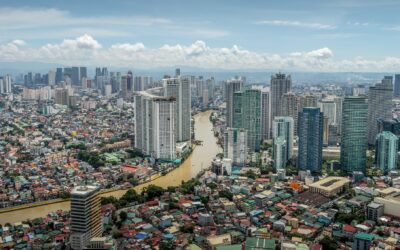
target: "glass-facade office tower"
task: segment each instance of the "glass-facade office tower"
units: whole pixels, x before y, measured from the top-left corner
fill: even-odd
[[[261,140],[262,142],[261,125],[262,112],[261,103],[261,91],[254,89],[247,89],[241,92],[236,92],[234,95],[234,103],[233,107],[234,111],[233,118],[233,128],[243,128],[247,130],[248,134],[248,144],[247,142],[248,147],[251,152],[259,151]]]
[[[379,118],[386,119],[391,119],[392,117],[391,110],[392,106],[393,88],[392,80],[393,80],[391,76],[385,76],[381,83],[376,84],[376,85],[369,88],[368,101],[368,145],[375,145],[375,140],[378,133],[378,126],[377,122]]]
[[[398,137],[392,133],[387,131],[383,131],[377,135],[376,140],[376,150],[375,152],[376,166],[382,170],[385,175],[386,175],[391,171],[397,168],[397,161],[398,141]]]
[[[234,111],[233,107],[234,97],[234,93],[242,90],[243,86],[244,85],[242,80],[231,80],[226,82],[225,87],[225,91],[226,97],[225,95],[226,103],[226,127],[233,127],[233,115]]]
[[[341,150],[340,159],[342,170],[347,173],[350,173],[354,171],[360,171],[365,173],[367,142],[367,122],[368,106],[366,98],[362,96],[352,96],[344,98],[342,110],[342,123],[341,146]]]
[[[400,97],[400,74],[396,74],[394,80],[395,78],[394,87],[394,97]]]
[[[273,143],[273,152],[274,166],[277,170],[285,167],[288,161],[292,157],[293,153],[293,148],[294,126],[294,122],[292,117],[275,117],[272,127]]]
[[[323,133],[323,128],[324,116],[319,108],[311,107],[305,107],[302,112],[299,112],[298,123],[298,135],[299,139],[298,158],[298,166],[299,170],[305,171],[309,170],[313,174],[317,174],[321,173],[322,161]]]
[[[270,138],[270,123],[271,125],[270,118],[270,92],[261,90],[263,91],[261,92],[262,98],[262,120],[261,124],[262,128],[262,140],[266,140]]]

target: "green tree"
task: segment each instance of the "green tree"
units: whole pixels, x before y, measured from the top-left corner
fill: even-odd
[[[233,195],[230,191],[226,190],[222,190],[220,191],[219,192],[219,197],[226,198],[231,201],[233,200]]]
[[[142,196],[145,196],[146,198],[146,200],[151,200],[158,197],[162,196],[165,191],[163,188],[152,184],[146,187],[142,190]]]
[[[322,245],[322,249],[327,250],[336,250],[338,248],[338,244],[337,241],[326,236],[324,236],[324,238],[318,242]]]
[[[113,238],[116,239],[121,238],[123,235],[121,231],[119,230],[114,230],[112,233]]]
[[[159,243],[159,249],[162,250],[175,250],[176,248],[176,243],[172,240],[168,241],[164,240]]]
[[[180,229],[179,227],[180,232],[184,233],[188,233],[192,234],[194,230],[194,225],[192,224],[187,225],[180,226]]]
[[[127,218],[128,216],[126,212],[125,211],[121,211],[119,214],[119,215],[121,222],[124,222]]]
[[[248,170],[245,174],[246,177],[249,178],[254,179],[252,180],[256,179],[256,175],[253,170],[249,169],[251,170]]]
[[[60,194],[60,198],[63,199],[69,199],[71,196],[71,194],[67,192],[63,192]]]

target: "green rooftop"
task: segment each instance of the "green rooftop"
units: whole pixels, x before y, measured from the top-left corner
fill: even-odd
[[[269,250],[275,250],[276,246],[275,241],[276,240],[263,238],[253,237],[248,237],[245,244],[245,249],[248,250],[260,250],[264,249]]]
[[[218,246],[217,245],[216,250],[240,250],[242,249],[242,245],[240,244],[234,244],[236,245],[232,245]]]
[[[374,235],[373,234],[363,233],[362,232],[360,233],[355,234],[355,236],[354,237],[361,240],[372,241],[374,239]]]

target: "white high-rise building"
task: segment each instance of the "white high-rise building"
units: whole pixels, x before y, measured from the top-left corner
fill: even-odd
[[[2,78],[0,78],[0,94],[5,93],[11,93],[12,91],[12,79],[11,75],[6,75]]]
[[[176,103],[175,124],[176,138],[177,142],[187,141],[191,141],[191,102],[190,79],[186,77],[180,77],[176,78],[172,78],[164,79],[164,97],[172,97],[176,99]]]
[[[96,186],[78,186],[73,189],[71,193],[71,221],[70,225],[71,231],[70,241],[72,249],[77,250],[85,249],[89,243],[91,238],[97,237],[101,237],[103,229],[102,224],[101,210],[100,197],[98,194],[99,188]]]
[[[246,163],[248,150],[247,141],[248,134],[246,129],[240,128],[227,128],[225,132],[224,139],[224,158],[232,159],[232,164],[238,166],[244,166]]]
[[[292,159],[293,151],[294,124],[293,117],[281,117],[277,116],[273,121],[272,129],[272,133],[274,148],[273,155],[274,161],[274,165],[276,169],[284,168],[291,157]]]
[[[4,85],[4,81],[1,77],[0,80],[0,94],[6,93],[5,92]]]
[[[324,99],[319,102],[319,107],[322,113],[323,111],[324,115],[324,116],[328,117],[328,125],[335,125],[337,124],[336,109],[336,103],[331,99]]]
[[[134,98],[135,112],[135,147],[139,148],[146,154],[148,154],[157,159],[175,160],[176,156],[175,122],[176,104],[176,99],[173,97],[163,97],[152,94],[146,91],[142,91],[138,92],[135,92]]]
[[[48,73],[48,85],[52,86],[55,85],[56,81],[56,75],[55,71],[51,70]]]

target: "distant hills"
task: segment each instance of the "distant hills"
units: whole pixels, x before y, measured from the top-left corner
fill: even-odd
[[[139,69],[124,67],[108,67],[110,71],[115,71],[126,72],[130,70],[136,75],[147,75],[152,76],[155,80],[160,79],[165,75],[174,75],[175,68],[181,68],[181,73],[184,75],[203,75],[205,78],[213,76],[215,77],[217,81],[228,79],[234,76],[246,76],[247,82],[250,83],[269,83],[270,76],[279,71],[270,69],[262,70],[241,70],[207,69],[198,67],[176,66],[151,69]],[[380,80],[386,75],[394,75],[394,72],[302,72],[300,71],[282,70],[282,72],[291,74],[294,83],[309,84],[323,83],[342,84],[372,84]],[[15,75],[22,74],[26,74],[27,72],[42,73],[47,73],[50,69],[54,69],[58,67],[68,67],[72,65],[64,65],[52,63],[38,62],[0,62],[0,75],[9,74]],[[93,76],[94,72],[94,67],[88,67],[88,72],[89,76]],[[107,65],[99,65],[99,67],[107,67]],[[79,66],[86,66],[84,65],[76,65]]]

